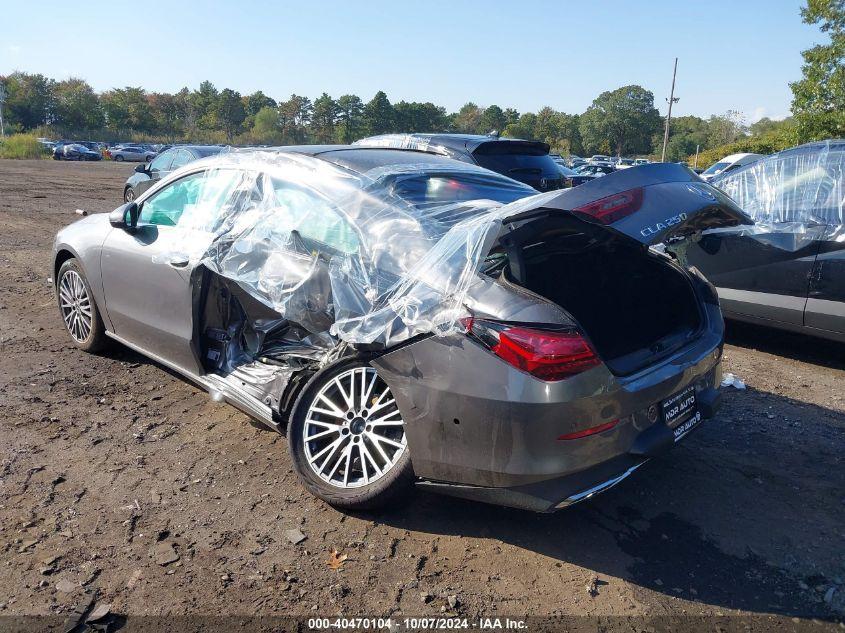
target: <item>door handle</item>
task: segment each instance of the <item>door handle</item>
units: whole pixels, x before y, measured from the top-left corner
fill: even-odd
[[[189,263],[189,259],[186,257],[178,256],[170,259],[167,262],[168,265],[174,268],[183,268],[187,267]]]

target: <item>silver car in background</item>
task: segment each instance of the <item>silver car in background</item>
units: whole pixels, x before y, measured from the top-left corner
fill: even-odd
[[[615,173],[572,189],[541,194],[505,176],[447,158],[404,150],[342,146],[306,146],[249,155],[236,152],[190,163],[110,214],[92,214],[58,232],[51,261],[60,314],[75,346],[94,352],[112,338],[182,374],[271,429],[286,432],[295,469],[307,490],[339,508],[357,509],[387,506],[414,486],[466,498],[543,512],[569,506],[613,486],[714,415],[719,402],[723,322],[714,288],[683,261],[683,242],[703,229],[750,222],[731,200],[680,165],[657,164]],[[194,241],[198,231],[212,236],[199,258],[173,248]],[[664,253],[650,246],[670,241]]]
[[[150,162],[156,155],[156,152],[138,147],[118,147],[110,150],[111,159],[118,162],[126,161],[131,162]]]

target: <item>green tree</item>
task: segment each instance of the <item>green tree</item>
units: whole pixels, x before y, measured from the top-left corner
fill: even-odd
[[[54,93],[55,81],[40,74],[30,74],[22,72],[14,72],[5,79],[4,83],[7,93],[6,101],[4,107],[4,114],[10,124],[18,126],[24,130],[33,128],[51,122],[54,116],[55,98]]]
[[[72,78],[54,84],[55,104],[55,122],[66,130],[83,131],[101,129],[105,121],[98,97],[89,84],[81,79]]]
[[[206,80],[201,83],[198,90],[191,93],[190,98],[191,106],[197,127],[211,130],[216,128],[217,121],[216,116],[217,102],[219,98],[219,92],[211,81]]]
[[[220,92],[218,99],[213,110],[216,122],[225,133],[228,142],[231,143],[236,135],[240,130],[241,125],[246,118],[246,114],[240,93],[227,88]]]
[[[715,147],[735,142],[736,140],[745,135],[747,128],[744,117],[740,112],[733,110],[729,110],[723,115],[711,115],[708,121],[708,128],[707,143],[709,147]]]
[[[309,98],[292,94],[290,98],[279,105],[280,123],[282,128],[283,142],[290,143],[298,143],[305,142],[307,135],[307,127],[310,123],[313,110],[313,104]]]
[[[694,155],[697,147],[702,151],[709,147],[709,136],[710,130],[708,121],[695,116],[683,116],[673,118],[671,122],[669,140],[667,147],[666,160],[672,162],[684,160],[690,155]],[[654,135],[653,149],[659,152],[662,148],[663,134],[659,132]]]
[[[503,110],[497,105],[491,105],[485,109],[482,113],[477,127],[485,133],[489,133],[495,131],[501,134],[507,125],[507,121]]]
[[[244,97],[244,108],[247,116],[256,116],[258,112],[264,108],[276,108],[277,104],[276,101],[269,97],[260,90]]]
[[[258,111],[254,116],[253,135],[259,142],[268,143],[276,143],[281,141],[282,137],[282,129],[278,107],[265,106]]]
[[[394,129],[401,132],[432,132],[441,131],[446,128],[446,113],[445,108],[437,106],[430,102],[409,102],[401,101],[394,105]]]
[[[536,123],[537,115],[533,113],[523,113],[516,122],[508,124],[505,129],[505,136],[513,138],[517,138],[529,140],[536,140],[534,129]]]
[[[512,108],[508,108],[503,111],[505,122],[505,127],[508,125],[515,124],[519,119],[520,113],[516,109]]]
[[[817,45],[803,52],[802,79],[790,85],[793,93],[792,110],[798,125],[798,131],[802,140],[815,140],[829,138],[840,138],[845,136],[845,0],[807,0],[807,6],[800,11],[805,24],[819,25],[821,31],[829,36],[829,43]]]
[[[454,129],[458,132],[472,134],[486,133],[491,130],[481,130],[481,122],[483,111],[479,106],[472,102],[468,102],[456,113],[453,119],[453,123]]]
[[[154,131],[155,123],[153,113],[144,90],[139,87],[127,87],[122,89],[114,89],[101,94],[100,101],[105,115],[107,127],[116,131],[130,131],[148,133]]]
[[[338,134],[339,140],[343,143],[348,144],[359,138],[361,134],[363,126],[363,115],[364,105],[361,99],[356,95],[347,94],[341,96],[337,101]]]
[[[187,87],[183,87],[179,92],[174,95],[174,105],[179,128],[186,139],[190,140],[194,140],[196,136],[198,125],[198,117],[192,93]]]
[[[384,134],[395,130],[395,115],[394,110],[386,94],[382,91],[378,91],[374,96],[373,99],[364,106],[363,117],[364,128],[367,135]]]
[[[182,109],[182,105],[177,95],[166,93],[151,93],[147,99],[149,104],[155,121],[155,128],[158,133],[162,134],[171,139],[179,136],[184,133],[184,118]]]
[[[313,140],[321,144],[334,142],[335,126],[338,114],[338,106],[331,96],[324,92],[321,96],[314,101],[314,105],[311,123],[311,129]]]
[[[653,134],[661,127],[661,117],[654,105],[653,93],[637,85],[630,85],[600,94],[580,118],[579,127],[584,147],[587,153],[608,150],[619,155],[630,153],[647,153],[651,151]]]

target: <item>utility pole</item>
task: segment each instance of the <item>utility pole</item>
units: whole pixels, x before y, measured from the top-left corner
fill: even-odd
[[[5,100],[6,96],[4,84],[0,83],[0,138],[5,136],[3,116],[3,107]]]
[[[668,102],[668,113],[666,119],[663,145],[662,152],[661,162],[665,162],[666,153],[668,142],[672,108],[673,104],[677,102],[679,98],[674,97],[675,82],[677,70],[678,59],[676,56],[674,64],[673,77],[670,95]]]

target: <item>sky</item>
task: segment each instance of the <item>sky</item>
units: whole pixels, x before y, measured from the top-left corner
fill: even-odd
[[[384,90],[392,101],[430,101],[453,112],[468,101],[535,112],[544,106],[571,113],[583,112],[602,91],[637,83],[654,92],[656,105],[665,114],[674,58],[679,57],[673,116],[721,114],[730,109],[741,111],[750,123],[762,117],[783,118],[789,114],[791,98],[789,83],[801,77],[801,51],[826,39],[816,28],[801,23],[799,0],[711,0],[567,1],[433,0],[409,2],[373,0],[223,1],[124,2],[120,0],[73,2],[0,0],[0,75],[19,70],[61,79],[73,76],[85,79],[98,91],[130,85],[172,93],[186,86],[194,90],[204,78],[246,94],[259,90],[280,101],[294,93],[314,98],[326,91],[335,98],[350,92],[368,101],[377,90]]]

